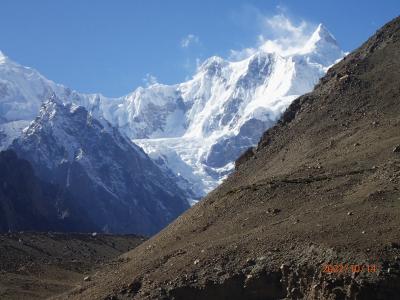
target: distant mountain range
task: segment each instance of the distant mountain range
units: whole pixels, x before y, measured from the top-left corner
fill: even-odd
[[[174,85],[153,84],[145,88],[140,87],[130,94],[119,98],[108,98],[100,94],[82,94],[47,79],[33,69],[19,65],[0,52],[0,149],[12,148],[20,157],[28,160],[41,180],[66,188],[85,210],[92,221],[104,231],[152,234],[170,222],[187,208],[189,203],[195,202],[218,185],[232,171],[235,159],[248,148],[255,145],[263,132],[274,124],[293,99],[300,95],[310,91],[333,63],[344,56],[336,41],[323,25],[319,25],[303,46],[288,52],[269,51],[264,44],[247,58],[237,61],[230,61],[217,57],[211,57],[202,64],[191,80]]]

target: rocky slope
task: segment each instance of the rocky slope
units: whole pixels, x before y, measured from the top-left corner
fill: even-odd
[[[277,125],[266,132],[255,149],[249,151],[237,161],[236,170],[224,183],[159,234],[124,256],[130,261],[117,268],[112,276],[105,272],[98,274],[92,283],[69,294],[70,299],[396,299],[400,293],[400,193],[399,189],[400,177],[400,17],[383,27],[363,45],[329,70],[312,92],[295,100],[280,119]]]
[[[10,146],[21,157],[31,162],[37,174],[42,180],[56,184],[69,192],[87,215],[89,220],[103,232],[153,234],[165,226],[184,211],[188,206],[185,194],[168,176],[163,173],[143,151],[128,140],[106,121],[102,119],[96,119],[81,106],[70,104],[64,104],[54,95],[42,105],[39,115]],[[74,216],[71,210],[67,215]]]
[[[23,159],[18,158],[14,151],[9,150],[0,152],[0,232],[28,230],[46,231],[50,230],[61,231],[79,231],[83,232],[94,231],[100,228],[90,221],[87,215],[77,201],[76,201],[69,192],[60,186],[48,183],[38,178],[29,162]]]

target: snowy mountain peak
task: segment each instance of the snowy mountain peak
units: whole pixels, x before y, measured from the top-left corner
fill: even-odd
[[[62,104],[62,102],[57,96],[54,92],[51,92],[46,98],[46,99],[43,103],[41,107],[42,108],[50,107],[54,107],[58,104]]]
[[[319,24],[316,29],[310,37],[305,44],[303,48],[300,52],[302,54],[309,54],[309,57],[314,61],[322,65],[327,65],[329,66],[335,63],[336,60],[344,56],[344,52],[340,48],[335,38],[334,37],[323,24]]]
[[[212,65],[217,65],[222,64],[226,61],[224,59],[218,56],[212,56],[207,59],[201,64],[200,69],[205,69]]]
[[[41,105],[38,117],[23,131],[27,135],[33,135],[45,129],[57,132],[57,136],[63,137],[62,140],[71,146],[73,144],[66,142],[69,140],[65,137],[64,130],[69,130],[73,125],[79,124],[83,129],[89,121],[88,113],[85,108],[71,103],[67,104],[63,104],[59,98],[53,94]],[[67,154],[71,157],[72,153],[71,151],[66,151],[71,153]]]
[[[58,117],[63,112],[64,106],[61,100],[53,93],[51,93],[42,104],[40,108],[39,115],[39,117],[35,119],[37,120],[39,118],[45,118],[48,120],[53,120],[57,114]]]
[[[72,103],[63,104],[54,97],[50,97],[42,106],[39,115],[20,136],[10,145],[19,155],[32,163],[38,176],[45,181],[52,182],[68,189],[88,214],[91,221],[104,231],[123,232],[137,232],[143,234],[152,234],[170,222],[188,207],[184,192],[178,187],[170,176],[159,169],[151,159],[138,147],[127,139],[115,128],[105,121],[100,121],[92,117],[90,113],[83,107]]]
[[[319,24],[317,28],[311,37],[311,39],[320,41],[322,40],[329,43],[333,44],[337,46],[338,45],[336,40],[334,37],[322,23],[320,24]]]
[[[324,46],[328,45],[335,48],[339,48],[338,44],[335,38],[328,30],[323,24],[319,24],[317,28],[311,36],[307,43],[307,45],[316,47],[324,45]]]
[[[224,67],[227,63],[224,59],[218,56],[212,56],[204,61],[199,68],[198,72],[205,72],[210,76],[212,76],[218,74],[222,67]]]
[[[308,35],[297,33],[291,38],[286,38],[275,40],[264,40],[260,47],[257,49],[256,53],[262,52],[272,54],[283,57],[305,56],[317,63],[323,65],[332,65],[337,58],[344,56],[336,40],[333,36],[323,24],[319,24],[313,32]]]

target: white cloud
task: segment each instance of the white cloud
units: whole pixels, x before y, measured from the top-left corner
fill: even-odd
[[[258,21],[260,33],[257,38],[257,45],[253,48],[246,48],[238,51],[236,50],[230,50],[230,58],[234,60],[239,60],[250,56],[260,49],[266,52],[278,52],[282,55],[286,55],[298,51],[304,47],[317,26],[304,20],[296,23],[285,14],[286,10],[281,7],[277,7],[277,10],[281,12],[272,16],[266,16],[257,10],[253,10],[254,15],[255,13],[254,19]]]
[[[199,37],[193,34],[188,34],[187,36],[182,39],[180,44],[182,48],[187,48],[192,45],[195,44],[199,44],[200,42]]]
[[[147,87],[154,85],[158,83],[158,81],[156,77],[156,76],[153,75],[149,73],[147,73],[145,77],[144,76],[143,81]]]
[[[254,54],[257,50],[256,48],[244,48],[246,49],[238,50],[232,50],[232,48],[229,52],[229,59],[235,61],[243,60],[244,59],[249,57]]]
[[[282,14],[280,14],[273,16],[264,18],[265,33],[259,36],[259,41],[262,49],[269,52],[278,51],[282,53],[289,53],[297,51],[305,46],[316,26],[313,25],[303,20],[297,25],[286,16]]]

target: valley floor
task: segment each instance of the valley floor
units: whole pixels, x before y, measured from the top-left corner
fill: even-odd
[[[132,235],[117,236],[119,235],[63,233],[44,233],[22,232],[15,233],[0,234],[0,299],[42,299],[61,294],[72,288],[78,288],[85,280],[90,281],[92,275],[98,269],[107,265],[118,265],[121,261],[119,255],[134,248],[144,241],[143,237]]]

